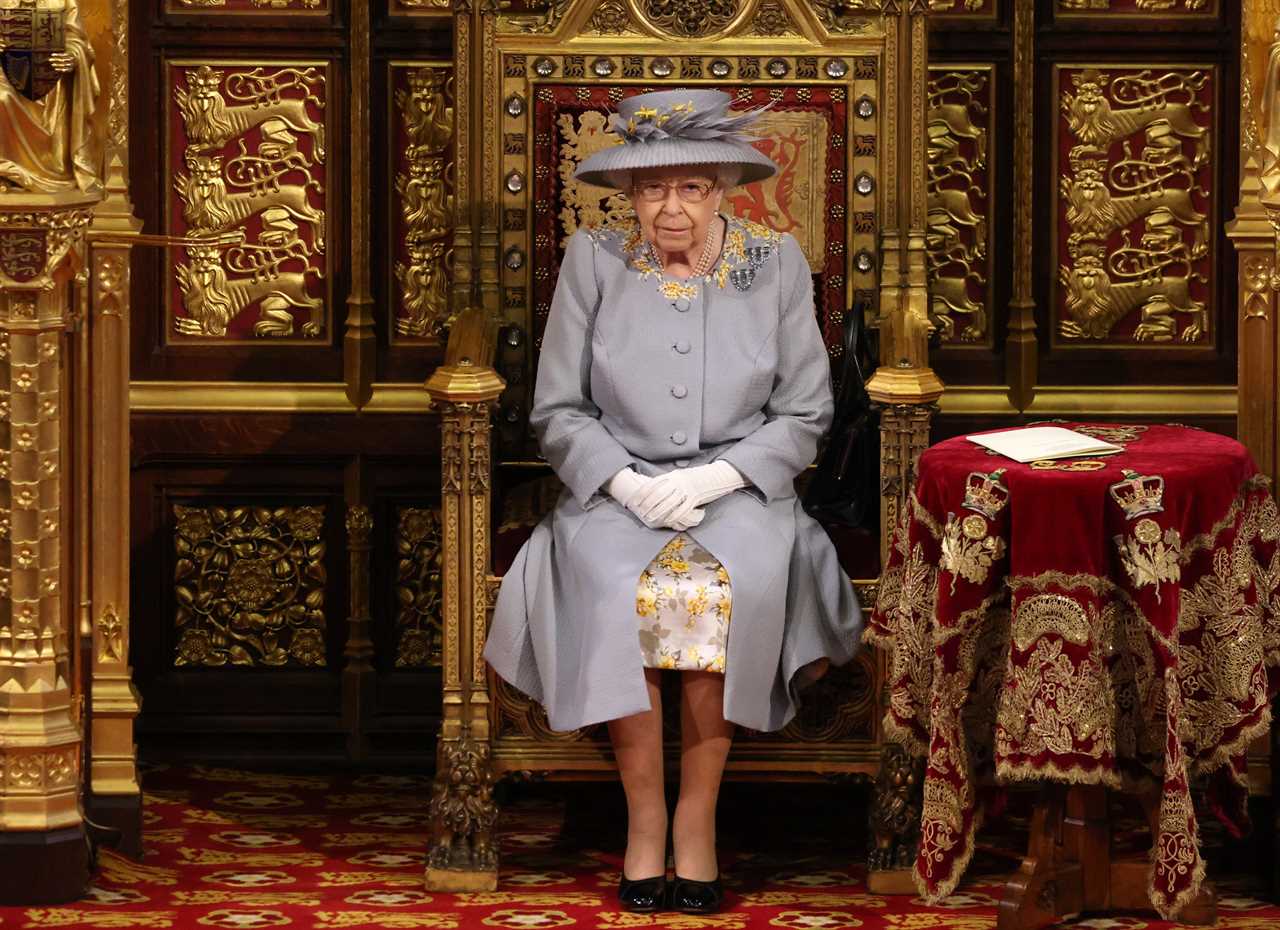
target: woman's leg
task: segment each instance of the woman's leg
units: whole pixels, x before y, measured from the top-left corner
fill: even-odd
[[[673,840],[676,873],[683,878],[699,881],[712,881],[719,875],[715,848],[715,821],[718,792],[735,725],[726,721],[723,714],[724,674],[714,672],[689,672],[682,673],[682,746],[680,791],[673,822]]]
[[[662,709],[658,669],[646,669],[645,674],[651,706],[649,711],[610,721],[608,727],[626,798],[628,811],[628,833],[623,876],[630,880],[641,880],[664,874],[666,866],[666,840],[668,821],[664,785],[662,729]]]

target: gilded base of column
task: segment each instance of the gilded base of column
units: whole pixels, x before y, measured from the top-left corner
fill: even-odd
[[[118,836],[109,843],[114,850],[138,862],[143,858],[142,796],[138,794],[128,795],[91,795],[87,799],[87,817],[95,826],[105,828]]]
[[[428,891],[443,893],[471,893],[496,891],[498,883],[498,869],[490,871],[469,871],[446,869],[439,869],[428,867],[426,871],[425,886]]]
[[[0,906],[61,904],[77,900],[87,893],[90,878],[89,847],[83,824],[72,827],[49,831],[0,832]]]
[[[99,670],[95,672],[90,737],[91,761],[86,793],[89,816],[93,823],[119,832],[119,841],[111,845],[123,854],[136,859],[142,857],[142,796],[136,767],[137,751],[134,741],[133,725],[140,703],[135,686],[117,672]]]

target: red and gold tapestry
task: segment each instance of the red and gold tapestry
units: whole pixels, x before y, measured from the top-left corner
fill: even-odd
[[[1197,894],[1204,872],[1189,782],[1209,775],[1211,808],[1232,832],[1247,830],[1245,748],[1268,726],[1280,659],[1280,518],[1265,481],[1242,446],[1227,438],[1182,426],[1076,426],[1126,448],[1121,454],[1091,461],[1018,464],[957,437],[922,454],[915,493],[898,526],[867,639],[892,651],[887,736],[928,760],[916,881],[927,900],[941,901],[955,888],[973,852],[981,811],[975,788],[981,780],[1044,780],[1159,790],[1158,834],[1153,842],[1150,897],[1161,914],[1172,915]]]

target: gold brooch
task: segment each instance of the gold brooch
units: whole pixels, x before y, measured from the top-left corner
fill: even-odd
[[[1099,470],[1105,468],[1107,463],[1097,460],[1084,459],[1072,461],[1046,460],[1037,460],[1030,463],[1031,467],[1036,470],[1057,470],[1077,472],[1086,472]]]

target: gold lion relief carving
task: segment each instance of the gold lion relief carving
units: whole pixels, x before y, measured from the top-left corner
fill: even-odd
[[[1056,334],[1063,340],[1200,344],[1210,335],[1209,280],[1212,252],[1209,218],[1212,212],[1212,174],[1208,167],[1211,133],[1212,72],[1200,69],[1161,72],[1152,68],[1117,65],[1105,72],[1089,68],[1070,73],[1071,90],[1062,91],[1062,125],[1073,144],[1058,185],[1057,214],[1067,231],[1060,235]]]

